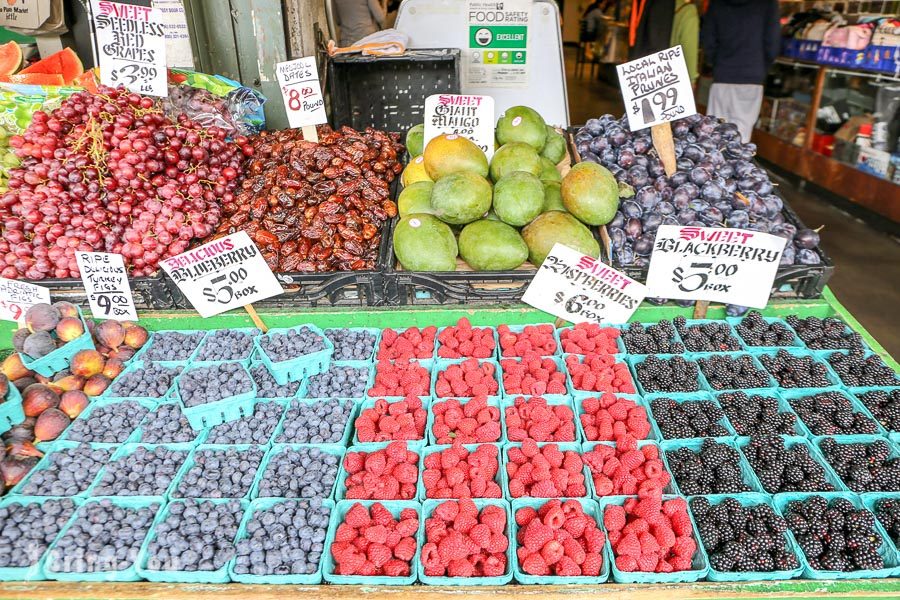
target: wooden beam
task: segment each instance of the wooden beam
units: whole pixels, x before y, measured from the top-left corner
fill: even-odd
[[[817,113],[819,108],[827,70],[823,67],[819,67],[816,77],[811,99],[810,111],[807,116],[806,129],[806,134],[804,142],[804,147],[811,150],[816,129]]]

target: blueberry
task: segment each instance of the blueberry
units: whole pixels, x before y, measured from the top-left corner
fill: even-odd
[[[234,572],[238,574],[267,575],[299,575],[315,573],[318,569],[322,554],[324,541],[330,516],[330,508],[323,505],[320,499],[305,500],[286,500],[268,508],[255,511],[247,524],[246,537],[237,541]]]
[[[241,363],[230,362],[208,366],[191,368],[180,376],[177,383],[178,390],[185,407],[193,407],[252,391],[253,381],[248,371]]]
[[[350,399],[340,400],[334,398],[329,400],[309,402],[292,401],[285,414],[281,433],[275,439],[276,443],[341,443],[346,430],[355,404]]]
[[[178,470],[184,462],[188,454],[186,450],[177,451],[161,446],[150,448],[141,445],[131,453],[110,462],[104,469],[97,484],[92,490],[91,495],[96,496],[161,496],[165,494]]]
[[[188,361],[205,336],[205,332],[184,333],[176,331],[153,332],[150,345],[145,352],[141,354],[141,359],[148,362],[159,361]]]
[[[262,332],[255,328],[249,332],[234,330],[224,329],[215,331],[208,334],[194,360],[199,361],[238,361],[248,359],[253,351],[253,339]]]
[[[77,507],[71,498],[50,499],[42,503],[24,500],[8,504],[0,509],[0,568],[24,568],[37,564],[45,552],[74,512]]]
[[[132,434],[144,417],[148,414],[149,410],[134,400],[127,400],[121,402],[99,406],[91,406],[89,415],[75,420],[66,432],[66,439],[76,441],[106,443],[124,443]]]
[[[102,467],[108,463],[112,453],[111,449],[92,448],[87,444],[80,444],[74,447],[60,449],[50,453],[44,460],[47,461],[46,467],[32,472],[21,489],[22,495],[48,496],[74,496],[86,491]]]
[[[317,497],[324,498],[328,497],[335,481],[340,463],[339,457],[326,453],[316,447],[302,447],[297,449],[286,447],[270,457],[267,468],[261,478],[258,497],[309,498]]]
[[[244,512],[239,501],[215,502],[208,500],[188,499],[169,503],[167,516],[153,529],[153,538],[148,545],[146,569],[157,571],[179,571],[184,572],[221,570],[235,554],[234,540]]]

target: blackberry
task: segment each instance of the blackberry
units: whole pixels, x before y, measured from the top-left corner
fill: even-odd
[[[810,356],[796,356],[784,350],[780,350],[774,355],[763,355],[759,358],[763,365],[775,378],[781,387],[788,388],[805,388],[828,387],[832,385],[827,375],[827,367]]]
[[[862,338],[858,333],[854,332],[841,320],[833,317],[823,319],[816,317],[810,317],[801,319],[793,315],[786,317],[787,323],[795,330],[797,334],[809,349],[822,350],[863,348]]]
[[[736,325],[735,329],[746,345],[756,347],[764,346],[769,347],[789,347],[793,345],[796,337],[792,331],[782,323],[776,322],[771,324],[767,323],[758,311],[751,311]]]
[[[900,498],[885,498],[877,501],[874,506],[875,510],[874,513],[895,544],[900,548]]]
[[[767,503],[744,507],[735,498],[727,498],[713,507],[705,497],[699,497],[690,500],[690,507],[695,519],[700,537],[708,554],[711,566],[717,571],[732,572],[759,572],[792,570],[799,567],[799,561],[790,549],[786,536],[787,524]]]
[[[829,391],[790,400],[790,404],[801,420],[810,430],[813,435],[864,434],[876,434],[878,430],[877,423],[863,413],[854,411],[852,402],[843,393],[836,391]]]
[[[900,388],[888,391],[886,390],[875,390],[864,393],[857,396],[860,400],[882,425],[886,429],[890,431],[900,431]]]
[[[821,496],[813,496],[804,500],[796,500],[788,503],[785,510],[785,519],[795,536],[811,568],[818,570],[847,571],[884,569],[884,560],[878,551],[883,540],[874,527],[874,515],[866,509],[858,509],[849,501],[843,498],[833,499],[830,503]]]
[[[732,334],[728,324],[724,322],[712,322],[695,324],[688,326],[684,317],[679,316],[672,320],[688,352],[713,352],[736,351],[741,349],[741,345],[737,338]]]
[[[770,377],[765,370],[757,368],[749,354],[743,354],[735,357],[724,355],[714,355],[708,358],[699,359],[700,368],[712,388],[716,390],[764,388],[770,386]]]
[[[718,396],[718,400],[730,423],[739,436],[787,434],[791,435],[795,434],[796,415],[790,412],[780,412],[777,398],[759,395],[748,396],[745,392],[734,392],[724,393]]]
[[[680,403],[671,398],[655,398],[651,403],[651,409],[654,417],[665,439],[683,439],[703,437],[719,437],[729,435],[729,431],[720,423],[724,418],[724,413],[714,402],[707,400],[688,400]]]
[[[700,390],[699,379],[699,370],[696,362],[685,360],[682,356],[677,356],[667,359],[663,359],[651,354],[643,361],[639,363],[635,367],[638,379],[646,392],[693,392]]]
[[[816,462],[805,445],[798,443],[789,448],[786,447],[784,439],[778,436],[759,436],[750,438],[750,443],[741,448],[766,492],[772,494],[782,492],[815,492],[834,491],[834,486],[827,481],[825,471],[822,465]]]
[[[875,354],[865,357],[862,349],[854,349],[846,353],[838,352],[831,354],[828,358],[828,362],[845,385],[849,387],[876,386],[892,386],[900,384],[900,380],[895,372],[883,362],[880,356]]]
[[[751,487],[745,483],[740,465],[740,455],[736,449],[708,438],[703,441],[698,453],[686,447],[667,452],[666,457],[673,475],[683,495],[688,496],[710,494],[751,492]]]
[[[900,458],[890,458],[891,449],[886,441],[880,440],[870,443],[838,443],[832,438],[824,438],[819,445],[825,458],[851,490],[858,493],[867,492],[900,491]]]
[[[675,330],[671,321],[664,319],[655,324],[647,326],[636,322],[630,324],[627,329],[622,331],[622,339],[629,354],[682,354],[685,350],[684,344],[676,341]]]

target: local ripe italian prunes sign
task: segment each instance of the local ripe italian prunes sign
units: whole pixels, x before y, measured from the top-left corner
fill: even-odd
[[[763,309],[767,304],[785,244],[784,238],[760,232],[737,229],[663,225],[657,231],[647,277],[647,286],[649,296],[685,300],[707,300]]]
[[[635,131],[695,114],[696,110],[692,87],[682,47],[680,45],[616,66],[630,130]]]

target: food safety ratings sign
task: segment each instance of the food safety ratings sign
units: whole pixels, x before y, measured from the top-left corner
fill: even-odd
[[[130,91],[142,94],[163,97],[167,96],[166,28],[162,11],[158,8],[103,0],[91,0],[91,19],[94,31],[102,84],[112,87],[123,86]]]
[[[474,87],[528,87],[528,33],[533,0],[468,0],[466,4],[466,17],[468,28],[468,52],[463,65],[467,85]]]
[[[138,319],[122,255],[113,253],[91,252],[76,252],[75,257],[93,316],[99,319],[107,319],[123,321]]]
[[[494,154],[494,100],[491,96],[471,95],[437,94],[427,97],[425,103],[424,136],[424,147],[434,138],[443,134],[460,135],[471,140],[483,150],[489,161]]]
[[[278,295],[284,291],[264,259],[258,248],[245,231],[241,231],[215,240],[176,256],[162,260],[160,265],[185,295],[200,315],[205,318],[267,298]]]
[[[586,255],[558,242],[541,265],[523,297],[525,303],[573,323],[588,322],[625,323],[640,305],[647,293],[645,286],[594,258]]]
[[[763,309],[767,304],[786,241],[784,238],[760,232],[737,229],[664,225],[659,227],[652,252],[647,279],[648,293],[653,297],[681,300],[707,300]]]
[[[23,322],[25,313],[31,306],[41,303],[50,304],[50,290],[44,287],[12,279],[0,278],[0,320]]]
[[[687,68],[682,47],[680,45],[616,66],[630,130],[636,131],[696,114],[696,109],[690,77]]]
[[[283,95],[283,100],[289,123],[291,128],[299,128],[327,123],[328,120],[316,65],[315,57],[306,57],[290,61],[278,63],[276,67],[276,76]]]

